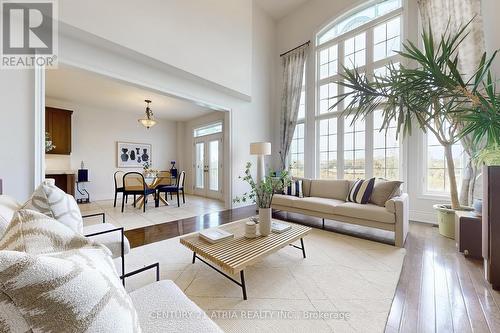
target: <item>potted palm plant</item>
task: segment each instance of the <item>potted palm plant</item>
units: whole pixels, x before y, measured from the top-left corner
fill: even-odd
[[[284,187],[287,187],[290,183],[290,178],[287,171],[282,171],[279,176],[274,177],[270,171],[259,183],[255,181],[251,174],[251,162],[247,162],[245,169],[244,176],[239,176],[239,179],[242,179],[250,185],[252,191],[244,193],[241,197],[236,196],[233,202],[236,203],[241,203],[252,202],[256,204],[259,209],[259,230],[261,235],[266,236],[270,234],[271,230],[271,205],[274,194],[282,192]]]
[[[397,124],[397,136],[411,134],[411,130],[416,127],[425,132],[430,132],[443,147],[448,171],[451,205],[433,205],[438,212],[440,233],[449,237],[454,236],[454,210],[469,209],[460,205],[452,148],[464,135],[472,135],[475,145],[486,139],[489,143],[498,143],[500,139],[500,125],[499,106],[500,96],[496,96],[495,87],[491,78],[490,68],[496,52],[489,58],[484,54],[473,75],[465,77],[458,70],[458,48],[468,34],[467,29],[470,22],[455,32],[446,31],[436,42],[430,26],[422,32],[423,49],[421,50],[410,41],[403,42],[403,50],[397,53],[412,66],[407,67],[403,64],[397,67],[392,64],[387,66],[387,75],[370,77],[359,72],[357,68],[350,70],[345,67],[338,84],[347,88],[346,92],[337,96],[337,104],[344,100],[344,113],[352,116],[353,122],[377,110],[381,110],[383,117],[383,124],[381,130],[386,130],[392,122]]]

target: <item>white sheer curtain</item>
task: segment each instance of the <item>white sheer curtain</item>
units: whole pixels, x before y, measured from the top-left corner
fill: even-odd
[[[471,77],[480,61],[485,49],[484,42],[484,34],[480,0],[418,0],[418,3],[424,29],[430,25],[434,36],[441,36],[449,25],[448,29],[455,31],[473,19],[468,28],[469,34],[466,39],[462,42],[458,51],[459,61],[459,71],[467,78]],[[464,205],[470,205],[474,194],[475,179],[477,172],[476,166],[472,163],[469,157],[473,155],[478,147],[474,147],[471,143],[470,137],[466,137],[462,140],[462,144],[468,156],[468,160],[463,172],[462,183],[460,191],[460,202]]]
[[[457,31],[462,26],[474,18],[473,22],[468,26],[469,35],[462,43],[459,50],[459,70],[466,76],[474,75],[474,69],[480,61],[485,49],[484,42],[483,23],[480,10],[481,6],[480,0],[418,0],[418,3],[423,26],[426,30],[430,23],[434,36],[439,36],[444,33],[448,24],[451,31]]]
[[[283,87],[281,103],[280,132],[280,154],[281,170],[287,169],[287,159],[297,121],[299,107],[302,88],[303,83],[304,65],[306,61],[309,49],[309,43],[282,56],[283,82]]]

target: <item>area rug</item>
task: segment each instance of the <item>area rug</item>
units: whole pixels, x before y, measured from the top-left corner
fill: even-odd
[[[192,252],[179,243],[179,237],[134,248],[127,257],[127,272],[154,262],[160,262],[161,278],[172,280],[226,332],[383,332],[401,271],[406,249],[316,229],[304,238],[307,258],[303,260],[301,251],[291,247],[284,248],[246,270],[248,300],[242,300],[241,288],[199,261],[191,265]],[[144,274],[127,279],[127,290],[133,290],[153,281],[154,274]]]
[[[147,209],[145,213],[139,207],[135,208],[132,205],[132,200],[126,205],[123,214],[121,211],[121,197],[117,203],[117,207],[113,207],[113,200],[96,201],[89,204],[79,204],[80,209],[84,215],[96,213],[105,212],[107,221],[117,226],[124,227],[125,230],[129,230],[191,218],[202,215],[209,214],[225,210],[224,205],[221,201],[214,200],[191,195],[186,195],[186,203],[178,207],[175,197],[170,206],[161,205],[156,208],[153,199],[148,202]],[[85,225],[102,223],[102,217],[96,217],[94,218],[88,218],[84,220]]]

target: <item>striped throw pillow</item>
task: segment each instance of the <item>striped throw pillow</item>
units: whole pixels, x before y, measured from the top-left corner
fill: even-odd
[[[292,181],[288,186],[284,188],[283,193],[283,194],[288,195],[295,196],[301,198],[303,198],[304,197],[303,192],[302,180],[292,180]]]
[[[375,178],[370,178],[372,179],[366,180],[360,179],[356,181],[350,190],[347,197],[346,201],[351,202],[363,204],[367,204],[369,200],[374,188]]]

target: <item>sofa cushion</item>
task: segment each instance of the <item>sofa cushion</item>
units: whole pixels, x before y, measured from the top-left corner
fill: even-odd
[[[371,178],[367,180],[358,179],[349,191],[346,201],[351,202],[362,204],[367,204],[372,193],[375,181],[375,178]]]
[[[97,244],[86,248],[56,253],[37,255],[14,251],[0,251],[0,292],[6,294],[22,315],[27,324],[32,332],[141,332],[136,311],[129,296],[123,287],[107,250]]]
[[[0,195],[0,236],[1,238],[8,226],[11,221],[14,214],[21,206],[16,200],[9,196],[5,195]]]
[[[121,231],[115,231],[103,234],[89,237],[89,238],[98,243],[105,245],[111,252],[114,259],[121,256]],[[109,223],[100,223],[98,224],[90,225],[83,227],[83,235],[88,235],[118,228],[114,225]],[[130,253],[130,244],[128,239],[124,236],[124,254]]]
[[[56,187],[53,180],[45,180],[34,192],[29,200],[24,204],[23,208],[35,210],[55,219],[69,227],[73,230],[81,234],[83,230],[83,219],[79,208],[74,197],[65,193],[60,189]]]
[[[299,198],[294,196],[290,196],[282,194],[275,194],[273,197],[272,201],[272,205],[276,205],[292,207],[294,201],[299,200]]]
[[[293,202],[293,207],[307,210],[330,214],[333,214],[334,210],[334,207],[346,202],[341,200],[317,197],[306,197],[301,199],[300,199]]]
[[[400,190],[400,185],[404,182],[398,181],[390,181],[383,179],[378,178],[375,183],[372,194],[370,198],[370,202],[375,204],[379,206],[385,206],[386,201],[399,194]]]
[[[317,197],[335,199],[345,201],[349,189],[347,180],[311,180],[311,187],[309,196],[313,197]]]
[[[129,293],[137,312],[143,332],[160,332],[164,333],[191,332],[206,333],[213,332],[222,333],[223,331],[194,303],[170,280],[163,280],[149,285]]]
[[[41,213],[34,211],[25,209],[21,209],[15,213],[12,220],[4,234],[0,239],[0,250],[20,251],[32,254],[40,254],[57,252],[75,249],[95,244],[92,240],[86,238],[68,227]]]
[[[334,207],[334,214],[339,215],[355,218],[363,219],[385,223],[395,223],[395,215],[387,210],[385,207],[381,207],[373,204],[362,204],[347,202]]]

